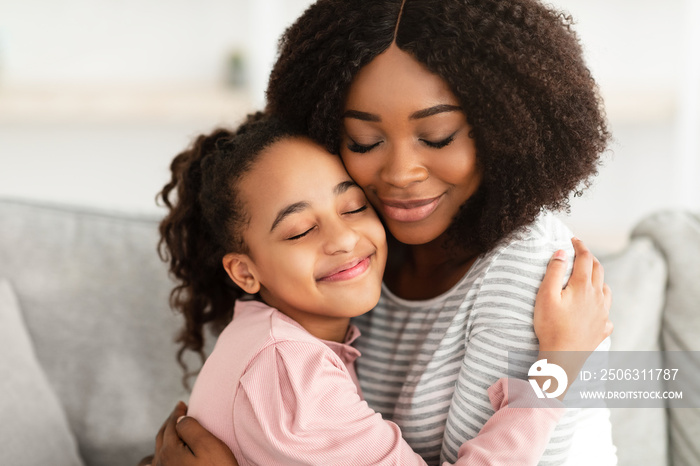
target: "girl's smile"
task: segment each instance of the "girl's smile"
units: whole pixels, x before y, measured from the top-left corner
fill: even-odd
[[[360,275],[369,269],[370,260],[372,256],[371,255],[363,258],[353,260],[348,263],[341,266],[326,275],[322,275],[317,281],[335,282],[340,281],[349,280]]]

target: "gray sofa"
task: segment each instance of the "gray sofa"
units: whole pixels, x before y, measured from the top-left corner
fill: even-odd
[[[0,459],[1,465],[133,465],[153,449],[153,436],[178,399],[188,400],[181,382],[182,371],[175,361],[174,335],[180,320],[169,310],[168,297],[172,284],[156,252],[158,219],[120,215],[0,199],[0,344],[3,350],[0,360],[0,411],[3,420]],[[647,218],[634,230],[628,247],[618,254],[601,258],[614,295],[612,316],[615,326],[613,350],[640,350],[669,349],[700,350],[700,218],[684,212],[665,212]],[[612,414],[614,437],[622,465],[700,465],[700,409],[613,409]]]

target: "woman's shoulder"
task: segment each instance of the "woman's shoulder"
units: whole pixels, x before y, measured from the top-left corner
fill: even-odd
[[[509,257],[513,259],[521,258],[525,260],[529,257],[545,257],[548,261],[553,252],[559,249],[563,249],[573,252],[571,239],[574,235],[568,227],[558,218],[550,212],[543,212],[534,221],[515,232],[486,255],[494,260],[498,258]]]
[[[564,249],[571,258],[574,254],[571,239],[573,235],[570,229],[559,219],[551,213],[542,213],[530,224],[524,227],[502,242],[492,250],[483,255],[477,266],[482,277],[506,274],[512,276],[517,275],[527,278],[541,280],[544,271],[553,253],[560,249]]]

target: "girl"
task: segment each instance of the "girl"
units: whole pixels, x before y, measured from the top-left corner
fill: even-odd
[[[271,75],[267,94],[268,109],[341,157],[351,177],[360,185],[384,222],[389,234],[389,252],[380,301],[373,311],[354,320],[364,335],[355,345],[363,354],[356,365],[363,393],[370,406],[399,425],[407,442],[431,464],[456,460],[460,445],[475,436],[493,413],[486,388],[506,374],[508,354],[538,348],[533,319],[536,294],[551,253],[559,248],[571,251],[570,232],[545,210],[567,209],[569,196],[580,193],[595,173],[610,136],[595,83],[584,62],[571,19],[533,0],[318,0],[283,35],[279,57]],[[563,464],[575,458],[583,464],[616,463],[605,409],[583,413],[572,411],[561,422],[542,458],[549,464]],[[595,263],[593,281],[602,282],[602,270],[589,252],[578,256],[576,262]]]
[[[191,397],[189,414],[224,441],[242,464],[426,464],[405,442],[396,424],[384,420],[363,402],[353,366],[359,352],[350,345],[359,333],[349,320],[372,309],[379,299],[387,251],[384,230],[361,189],[351,180],[338,158],[271,118],[257,113],[233,133],[221,130],[199,138],[192,148],[177,156],[172,165],[172,180],[160,193],[170,212],[161,225],[162,243],[170,258],[171,270],[180,283],[173,292],[173,302],[186,318],[183,340],[202,340],[203,322],[220,322],[234,313],[199,375]],[[508,388],[501,379],[490,387],[491,403],[496,412],[477,437],[460,448],[458,464],[501,464],[515,458],[519,464],[535,464],[564,409],[504,409]],[[557,349],[558,339],[576,340],[582,349],[592,350],[605,336],[607,319],[604,307],[576,298],[599,312],[578,312],[573,326],[538,326],[542,350]],[[521,380],[510,384],[511,400],[532,393],[527,381]],[[548,312],[570,307],[552,299]],[[554,277],[555,292],[562,277]],[[573,285],[570,293],[580,294],[579,288]]]

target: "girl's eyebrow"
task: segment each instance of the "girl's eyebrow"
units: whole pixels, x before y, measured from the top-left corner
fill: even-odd
[[[342,182],[341,182],[337,185],[336,186],[333,191],[336,196],[342,194],[347,191],[351,188],[356,186],[359,190],[359,185],[353,181],[351,180],[347,180]]]
[[[440,104],[428,108],[419,110],[413,113],[409,117],[409,119],[420,119],[435,115],[440,113],[456,111],[462,111],[461,107],[454,105],[444,104]],[[354,110],[348,110],[343,113],[343,118],[354,118],[362,121],[377,122],[381,122],[381,117],[375,114]]]
[[[274,221],[270,230],[270,234],[277,227],[280,222],[290,215],[304,210],[310,207],[309,203],[305,201],[301,201],[289,205],[280,210],[277,215]]]
[[[310,207],[310,204],[306,201],[301,201],[289,205],[281,209],[278,213],[271,227],[270,232],[271,234],[281,221],[290,215],[304,210]],[[337,196],[347,191],[353,187],[361,188],[352,180],[347,180],[341,182],[333,188],[333,193]]]

